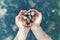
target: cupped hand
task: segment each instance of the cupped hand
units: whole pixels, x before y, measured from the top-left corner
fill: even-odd
[[[27,27],[23,26],[23,23],[21,18],[22,14],[25,14],[23,13],[27,12],[27,10],[21,10],[19,14],[16,16],[15,21],[15,22],[19,29],[23,29],[28,30],[31,28],[29,27]]]
[[[29,11],[33,11],[36,15],[35,21],[31,24],[33,25],[37,25],[37,26],[41,24],[42,16],[41,12],[38,11],[34,9],[30,9]]]

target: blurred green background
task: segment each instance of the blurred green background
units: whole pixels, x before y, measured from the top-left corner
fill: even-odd
[[[15,24],[15,18],[18,14],[20,11],[21,10],[27,10],[32,9],[32,8],[37,10],[42,13],[43,16],[41,26],[44,31],[54,40],[60,40],[60,24],[59,26],[60,22],[60,0],[0,0],[0,40],[13,40],[16,35],[18,31],[18,29],[16,25]],[[26,39],[27,40],[36,40],[35,36],[34,35],[31,30],[30,30]]]
[[[59,21],[59,34],[58,37],[59,35],[59,40],[60,40],[60,0],[58,0],[58,9]]]

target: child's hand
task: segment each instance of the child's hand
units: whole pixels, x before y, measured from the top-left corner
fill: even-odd
[[[27,12],[27,10],[21,10],[20,12],[16,17],[15,22],[19,29],[25,28],[23,29],[29,30],[31,28],[29,27],[24,27],[23,24],[21,17],[23,13]]]
[[[32,11],[36,13],[36,17],[35,20],[32,25],[37,25],[35,26],[40,25],[42,18],[42,14],[36,10],[35,9],[31,9],[28,11]]]

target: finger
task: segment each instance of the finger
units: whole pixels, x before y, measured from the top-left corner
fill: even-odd
[[[15,19],[15,23],[18,28],[19,28],[17,22],[18,24],[17,17],[16,15]]]
[[[35,17],[38,17],[40,15],[38,14],[42,14],[40,12],[35,9],[31,9],[28,11],[33,12],[35,13]]]
[[[21,10],[18,15],[21,15],[23,12],[23,10]]]
[[[15,17],[17,18],[16,19],[19,21],[21,20],[21,16],[19,15]]]
[[[19,14],[18,13],[18,18],[19,20],[26,11],[27,13],[27,10],[21,10]]]
[[[27,10],[23,10],[23,14],[27,12]]]
[[[18,16],[16,16],[15,21],[17,25],[18,22]]]
[[[40,14],[39,16],[36,21],[36,22],[40,24],[42,19],[42,16]]]
[[[19,17],[18,19],[19,16],[16,16],[15,21],[17,23],[21,22],[20,21]]]
[[[43,14],[39,13],[39,17],[37,18],[40,18],[40,22],[42,19],[42,15]]]
[[[28,11],[26,10],[21,10],[20,14],[19,15],[21,16]]]
[[[16,15],[16,20],[19,21],[23,20],[22,19],[19,15],[17,17]]]
[[[17,16],[19,20],[20,19],[23,12],[23,10],[21,10]]]

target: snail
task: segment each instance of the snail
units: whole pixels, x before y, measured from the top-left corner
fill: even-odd
[[[33,12],[27,12],[29,13],[24,13],[22,17],[24,27],[25,26],[28,26],[31,22],[32,24],[35,18],[34,14],[35,16],[35,13]]]

